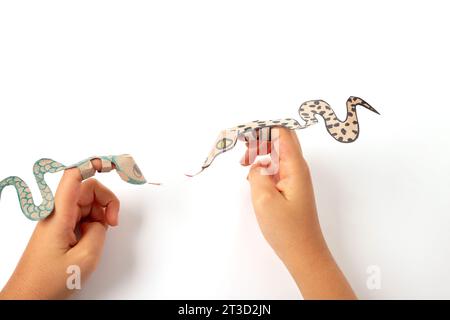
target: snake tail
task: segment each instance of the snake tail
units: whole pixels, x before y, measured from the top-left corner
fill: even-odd
[[[40,220],[45,218],[51,214],[54,208],[54,197],[51,190],[45,181],[44,178],[45,173],[52,173],[60,171],[66,168],[64,165],[51,159],[42,158],[34,163],[33,171],[42,199],[40,206],[35,204],[31,191],[27,184],[20,178],[16,176],[11,176],[6,178],[0,182],[0,197],[4,188],[8,186],[12,186],[16,189],[21,209],[24,215],[31,220]]]

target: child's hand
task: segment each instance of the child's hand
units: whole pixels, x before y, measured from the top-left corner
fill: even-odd
[[[282,128],[272,129],[272,137],[279,135],[272,139],[272,144],[267,149],[271,154],[271,160],[269,164],[257,163],[252,166],[248,178],[251,187],[252,201],[259,225],[266,239],[287,267],[299,286],[304,298],[355,298],[354,293],[336,264],[326,244],[321,231],[316,209],[313,187],[308,166],[303,157],[301,148],[295,131]],[[256,155],[261,153],[257,149],[250,153],[248,148],[246,154],[240,163],[246,166],[252,164]],[[277,169],[275,175],[267,175],[262,170],[272,170]]]
[[[67,288],[66,283],[69,276],[67,268],[74,265],[80,268],[82,281],[86,280],[95,268],[101,255],[108,225],[113,226],[118,225],[119,201],[111,191],[94,179],[90,179],[82,182],[79,170],[75,168],[65,171],[55,196],[55,211],[50,217],[38,223],[27,247],[15,271],[0,295],[1,298],[10,299],[59,299],[67,297],[72,291]],[[101,167],[101,160],[94,160],[93,165],[98,171]]]

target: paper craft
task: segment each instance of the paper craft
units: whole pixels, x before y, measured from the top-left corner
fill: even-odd
[[[72,168],[79,168],[83,180],[87,179],[95,175],[95,169],[90,160],[101,159],[102,167],[99,172],[109,172],[115,168],[122,180],[131,184],[141,185],[146,183],[146,180],[132,157],[126,154],[124,155],[119,155],[95,157],[91,157],[70,166],[66,166],[51,159],[44,158],[36,161],[33,167],[33,172],[42,197],[42,202],[39,206],[35,204],[30,190],[27,184],[20,178],[16,176],[12,176],[0,181],[0,196],[3,189],[7,186],[15,186],[22,211],[26,217],[32,220],[40,220],[45,218],[53,212],[54,206],[54,197],[52,192],[44,179],[45,173],[53,173]]]
[[[350,143],[355,141],[359,135],[359,124],[356,109],[357,106],[362,106],[378,114],[376,110],[361,98],[350,96],[346,102],[347,110],[347,118],[343,121],[339,120],[334,111],[328,103],[322,100],[313,100],[305,102],[301,105],[298,111],[301,118],[305,124],[301,124],[296,120],[291,118],[275,120],[261,121],[258,120],[244,124],[222,131],[217,139],[213,148],[202,166],[201,170],[197,174],[187,176],[192,177],[200,173],[211,165],[215,158],[219,155],[232,149],[236,144],[238,140],[248,141],[254,139],[270,141],[270,132],[272,127],[282,127],[293,130],[304,129],[314,124],[318,123],[316,116],[320,116],[324,119],[327,131],[336,140],[343,143]],[[255,132],[258,131],[259,136],[257,139]]]

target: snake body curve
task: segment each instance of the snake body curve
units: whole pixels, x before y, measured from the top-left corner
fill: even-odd
[[[349,143],[355,141],[359,135],[359,124],[356,107],[359,105],[364,107],[373,112],[380,114],[375,109],[362,99],[357,97],[349,97],[346,104],[347,110],[346,119],[342,121],[338,119],[334,111],[328,103],[322,100],[316,100],[304,102],[300,107],[298,111],[301,117],[305,122],[305,127],[307,127],[318,122],[316,116],[319,115],[324,119],[327,131],[337,141],[344,143]]]
[[[33,173],[43,201],[39,205],[35,204],[30,188],[20,177],[12,176],[6,178],[0,182],[0,196],[4,188],[8,186],[12,186],[16,189],[21,209],[24,215],[31,220],[39,220],[44,219],[52,213],[54,208],[54,196],[44,177],[46,173],[53,173],[72,168],[78,168],[84,180],[95,174],[95,170],[91,164],[91,160],[100,159],[102,163],[102,168],[101,172],[108,172],[115,169],[121,178],[125,181],[132,184],[144,184],[146,181],[134,160],[130,155],[114,155],[112,156],[91,157],[70,166],[66,166],[52,159],[43,158],[35,162],[33,166]]]

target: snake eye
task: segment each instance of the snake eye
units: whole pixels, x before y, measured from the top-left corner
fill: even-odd
[[[223,138],[217,142],[216,147],[217,149],[222,150],[223,150],[229,147],[233,144],[233,139]]]
[[[133,167],[133,172],[136,176],[140,178],[141,176],[142,178],[142,173],[140,169],[137,165],[136,163]]]

